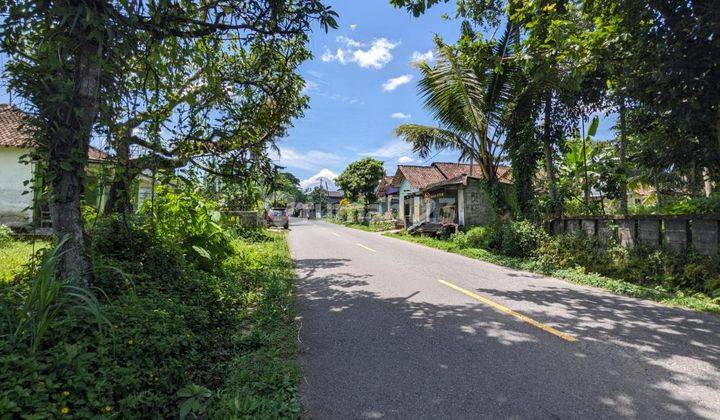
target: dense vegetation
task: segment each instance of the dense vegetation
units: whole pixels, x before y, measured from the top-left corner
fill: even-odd
[[[510,209],[517,218],[542,219],[567,214],[653,212],[673,211],[673,203],[692,212],[697,206],[718,214],[720,207],[691,204],[710,194],[720,177],[720,63],[715,57],[720,56],[720,8],[703,1],[561,0],[499,0],[477,1],[455,0],[458,18],[462,20],[460,40],[452,44],[436,38],[435,63],[419,63],[422,76],[418,86],[422,99],[437,121],[437,126],[403,124],[396,131],[424,157],[439,149],[453,149],[476,164],[492,192],[497,189],[497,164],[508,163],[512,166],[514,190],[510,201],[500,194],[493,194],[501,211]],[[416,16],[438,3],[447,3],[453,0],[389,0],[394,6],[404,8]],[[616,121],[613,138],[595,138],[599,117]]]
[[[213,204],[190,192],[177,193],[168,191],[157,196],[153,218],[149,208],[137,216],[103,218],[92,228],[90,245],[96,288],[91,293],[55,276],[58,249],[49,248],[39,254],[36,264],[0,286],[0,300],[3,316],[0,322],[0,413],[49,417],[69,415],[79,418],[113,415],[126,418],[149,417],[297,417],[300,409],[295,393],[299,376],[296,358],[294,315],[292,307],[292,266],[283,234],[256,230],[236,230],[225,223]]]

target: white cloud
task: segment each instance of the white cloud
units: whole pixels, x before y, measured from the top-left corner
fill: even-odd
[[[319,168],[323,165],[339,164],[343,161],[342,157],[336,154],[317,150],[310,150],[306,152],[300,152],[293,149],[280,147],[280,154],[273,151],[269,153],[272,160],[280,166],[307,170],[314,170]]]
[[[416,51],[412,53],[411,60],[411,65],[417,65],[421,63],[429,63],[434,61],[434,54],[432,50],[428,50],[427,52],[423,53]]]
[[[346,64],[345,55],[344,51],[338,47],[336,53],[333,53],[328,49],[326,47],[321,59],[324,62],[328,62],[337,61],[341,64]]]
[[[391,114],[391,118],[396,119],[410,119],[411,117],[411,115],[400,112],[396,112],[396,113]]]
[[[369,49],[365,50],[359,49],[353,52],[353,61],[357,63],[361,67],[366,68],[371,67],[377,69],[382,68],[393,59],[391,51],[399,45],[399,43],[393,43],[385,38],[380,38],[373,41]]]
[[[393,91],[402,85],[409,83],[413,79],[413,75],[408,74],[387,80],[382,86],[384,91]]]
[[[306,179],[300,181],[300,187],[303,189],[309,189],[313,188],[317,186],[327,187],[331,190],[337,190],[337,186],[335,185],[334,181],[338,176],[337,174],[327,168],[323,168],[317,173]]]
[[[324,62],[331,62],[336,61],[341,64],[354,63],[363,68],[371,68],[378,69],[382,68],[392,60],[393,56],[391,51],[399,45],[399,42],[394,43],[385,38],[374,39],[369,48],[363,49],[364,44],[346,37],[340,36],[335,41],[346,46],[346,49],[339,48],[334,52],[326,47],[320,59]]]
[[[356,30],[358,25],[356,24],[353,24],[349,25],[349,26],[352,31],[355,31]]]
[[[385,143],[379,148],[373,151],[359,154],[366,156],[370,156],[381,159],[394,159],[412,154],[412,146],[406,142],[398,139],[394,139]]]
[[[407,156],[402,156],[396,161],[400,164],[407,164],[413,162],[415,159],[411,157]]]
[[[355,40],[344,36],[337,36],[336,38],[336,42],[346,45],[349,48],[356,48],[364,46],[365,45],[360,42]]]

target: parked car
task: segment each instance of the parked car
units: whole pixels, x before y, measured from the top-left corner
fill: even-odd
[[[272,226],[281,227],[285,229],[289,229],[289,219],[287,211],[285,208],[274,208],[269,210],[267,214],[266,220],[268,227]]]

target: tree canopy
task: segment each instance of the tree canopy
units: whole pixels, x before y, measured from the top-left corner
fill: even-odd
[[[370,157],[367,157],[351,163],[338,177],[335,181],[348,199],[352,200],[363,199],[367,203],[373,201],[375,191],[381,179],[385,174],[383,162]]]

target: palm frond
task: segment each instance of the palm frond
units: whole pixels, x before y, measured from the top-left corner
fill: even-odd
[[[456,150],[461,152],[461,154],[468,154],[472,153],[472,146],[469,140],[459,134],[450,130],[435,127],[413,124],[404,124],[399,126],[395,130],[395,134],[402,139],[412,144],[414,152],[418,154],[421,158],[426,158],[435,150],[445,149],[446,150]]]

